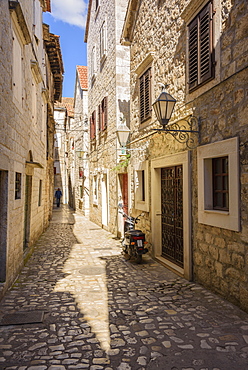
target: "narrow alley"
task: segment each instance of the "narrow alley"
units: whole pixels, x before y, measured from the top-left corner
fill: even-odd
[[[243,370],[248,369],[248,315],[230,303],[220,298],[197,284],[186,281],[145,255],[142,265],[126,260],[122,257],[119,240],[82,216],[71,212],[66,206],[53,210],[53,217],[49,227],[36,244],[33,255],[27,262],[11,290],[9,290],[0,304],[0,369],[15,370],[61,370],[65,369],[114,370],[144,369],[175,370]]]

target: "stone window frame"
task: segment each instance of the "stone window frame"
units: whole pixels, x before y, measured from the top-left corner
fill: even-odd
[[[236,231],[240,231],[240,197],[239,174],[239,141],[237,137],[224,140],[202,146],[197,148],[198,180],[198,221],[199,223],[221,228]],[[217,210],[213,208],[213,192],[212,169],[212,159],[214,158],[228,156],[228,171],[231,175],[228,182],[229,194],[229,210]]]
[[[188,82],[189,76],[188,62],[186,62],[186,67],[185,73],[186,81],[186,103],[193,100],[202,94],[209,90],[220,82],[220,66],[221,56],[220,39],[222,26],[221,19],[221,6],[218,0],[211,0],[213,4],[213,38],[212,38],[214,54],[214,77],[208,80],[190,91]],[[191,0],[185,8],[181,15],[187,26],[188,26],[191,22],[210,0]],[[189,38],[188,27],[186,28],[186,40],[188,46]],[[188,47],[186,47],[186,61],[189,59],[188,54]]]
[[[155,53],[153,52],[149,52],[143,60],[138,66],[135,71],[136,77],[137,75],[138,87],[139,85],[139,81],[141,76],[145,74],[149,69],[151,70],[150,83],[150,106],[151,114],[145,119],[141,122],[141,120],[139,120],[140,128],[144,128],[148,126],[150,123],[152,119],[153,109],[152,111],[153,91],[153,81],[152,76],[154,75],[153,70],[153,62]],[[139,107],[138,109],[140,113],[140,91],[139,93]]]
[[[104,20],[100,29],[100,58],[101,64],[103,64],[107,56],[107,22],[108,21]]]
[[[13,95],[13,99],[16,105],[22,108],[23,90],[23,78],[22,80],[23,72],[23,51],[24,45],[22,42],[21,38],[18,33],[18,28],[13,25],[12,29],[13,37],[12,35],[13,43],[13,54],[12,75],[12,83]],[[19,49],[18,51],[16,50]]]
[[[147,212],[149,212],[149,196],[150,196],[148,176],[149,174],[149,163],[147,160],[135,165],[134,168],[134,191],[135,209]],[[144,194],[144,200],[143,198],[142,200],[143,196]],[[143,177],[142,175],[143,172]]]
[[[97,65],[96,60],[96,45],[93,45],[91,52],[91,66],[90,70],[91,74],[91,83],[93,84],[96,78],[97,68],[96,63]]]

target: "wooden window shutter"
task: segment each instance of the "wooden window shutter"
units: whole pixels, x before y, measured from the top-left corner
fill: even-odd
[[[92,123],[93,119],[92,121],[92,115],[90,118],[90,138],[92,141],[93,137],[93,121]]]
[[[100,132],[102,129],[102,125],[101,118],[102,114],[101,113],[101,104],[99,104],[98,109],[98,128]]]
[[[213,66],[212,55],[213,54],[212,47],[212,4],[210,3],[199,13],[199,38],[200,56],[199,67],[200,65],[199,77],[200,83],[205,81],[212,77]]]
[[[140,121],[143,122],[144,120],[145,115],[144,110],[144,78],[143,75],[140,79],[140,92],[139,90],[140,96]]]
[[[96,136],[96,109],[93,113],[93,138],[97,137]]]
[[[189,34],[189,39],[188,48],[189,48],[188,52],[189,58],[189,89],[191,89],[198,85],[198,49],[199,51],[198,44],[198,18],[196,18],[190,23],[188,28]]]
[[[149,68],[140,78],[140,87],[139,91],[140,95],[140,121],[142,122],[151,116],[151,68]]]
[[[145,75],[145,119],[149,117],[150,117],[151,113],[151,69],[148,69],[148,70]]]
[[[96,134],[96,111],[94,111],[91,116],[90,119],[90,138],[91,140],[95,138]]]
[[[188,43],[188,53],[189,63],[188,67],[189,75],[189,90],[191,90],[203,83],[214,77],[214,69],[213,38],[213,29],[212,18],[213,14],[212,9],[212,2],[209,2],[193,20],[188,27],[189,42]]]
[[[104,123],[104,129],[108,128],[107,127],[108,121],[108,97],[105,97],[104,100],[104,120],[103,125]]]

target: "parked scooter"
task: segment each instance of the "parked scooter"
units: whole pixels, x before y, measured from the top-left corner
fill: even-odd
[[[122,204],[118,207],[121,208],[119,211],[125,218],[124,225],[124,237],[121,242],[124,254],[126,259],[135,258],[137,263],[142,263],[142,255],[147,253],[148,249],[144,247],[147,243],[145,240],[145,234],[141,230],[135,229],[135,224],[139,221],[139,217],[144,215],[143,213],[136,217],[128,216],[123,210]]]

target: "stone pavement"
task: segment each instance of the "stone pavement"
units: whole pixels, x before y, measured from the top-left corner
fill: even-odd
[[[0,303],[0,369],[39,370],[87,369],[92,370],[146,370],[248,370],[248,315],[236,307],[194,283],[184,280],[146,256],[142,264],[138,265],[133,261],[126,261],[121,254],[120,243],[110,234],[78,214],[73,214],[64,206],[59,209],[54,209],[53,218],[49,227],[37,243],[33,254],[12,288]]]

